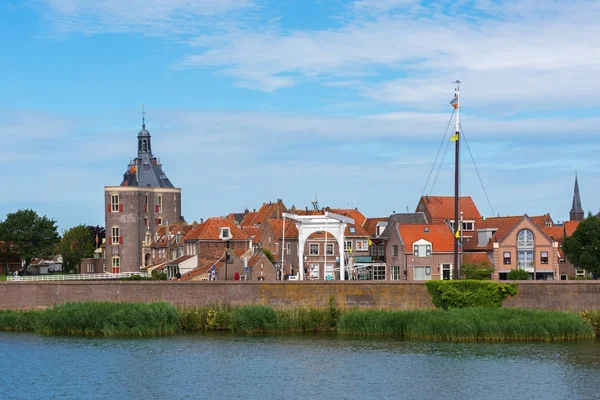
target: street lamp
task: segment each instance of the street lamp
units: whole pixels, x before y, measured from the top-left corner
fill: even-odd
[[[225,239],[226,243],[226,247],[225,262],[225,280],[228,280],[227,275],[227,265],[229,261],[230,256],[229,253],[229,247],[230,239],[228,238]]]

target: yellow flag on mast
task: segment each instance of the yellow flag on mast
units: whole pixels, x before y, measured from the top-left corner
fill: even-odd
[[[457,132],[455,135],[454,133],[454,135],[450,137],[450,141],[455,141],[459,140],[459,136]]]

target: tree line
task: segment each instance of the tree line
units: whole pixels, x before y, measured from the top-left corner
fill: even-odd
[[[95,249],[101,242],[105,234],[104,228],[97,226],[78,225],[63,232],[62,237],[58,232],[56,221],[46,216],[41,216],[31,209],[23,209],[7,215],[5,220],[0,222],[0,261],[3,265],[11,259],[22,260],[24,273],[34,259],[46,259],[56,255],[61,255],[63,260],[62,268],[65,273],[77,272],[77,268],[83,258],[92,257]]]

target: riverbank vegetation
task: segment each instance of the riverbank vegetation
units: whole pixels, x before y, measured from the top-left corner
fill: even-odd
[[[460,280],[454,281],[446,280],[432,281],[425,282],[426,288],[431,296],[433,304],[438,308],[445,310],[460,308],[497,308],[501,307],[503,302],[509,295],[514,296],[517,292],[517,284],[506,284],[492,281],[472,280]]]
[[[111,303],[107,302],[67,303],[43,310],[31,311],[0,311],[0,330],[29,331],[45,334],[64,334],[98,336],[154,336],[188,332],[213,332],[218,331],[249,334],[325,332],[346,335],[392,336],[409,339],[424,339],[458,341],[554,341],[593,338],[593,324],[600,325],[600,312],[591,313],[587,316],[564,312],[492,308],[472,308],[441,310],[340,310],[331,299],[329,307],[322,309],[299,308],[284,310],[276,310],[270,306],[258,305],[238,307],[216,306],[179,309],[168,303]]]

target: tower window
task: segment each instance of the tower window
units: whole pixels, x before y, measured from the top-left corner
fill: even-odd
[[[162,212],[162,208],[163,204],[162,199],[162,195],[158,195],[157,197],[156,212]]]
[[[112,194],[111,197],[111,212],[119,212],[120,210],[120,202],[119,195],[115,194]]]
[[[116,256],[112,258],[112,273],[120,273],[120,257]]]
[[[118,226],[114,226],[111,231],[112,235],[111,236],[111,243],[114,244],[119,244],[120,240],[120,230]]]

